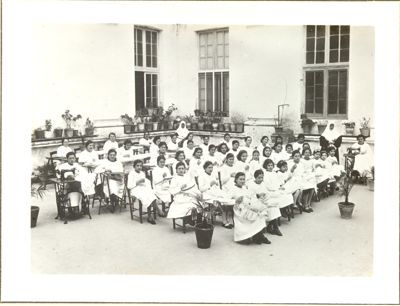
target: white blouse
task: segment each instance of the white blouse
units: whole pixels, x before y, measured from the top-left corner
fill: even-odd
[[[56,155],[59,157],[66,157],[67,153],[72,152],[72,149],[70,147],[66,147],[62,145],[63,146],[58,147]]]
[[[103,149],[106,155],[110,149],[115,149],[116,151],[119,147],[119,145],[117,141],[112,142],[111,140],[107,140],[104,145],[103,148]]]

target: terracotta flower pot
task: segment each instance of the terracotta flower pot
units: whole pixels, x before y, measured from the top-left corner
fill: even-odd
[[[74,130],[69,128],[65,129],[64,130],[64,136],[67,137],[73,137]]]
[[[213,225],[209,224],[196,224],[195,227],[195,231],[198,248],[205,249],[210,248],[214,229]]]
[[[340,212],[341,217],[344,219],[350,219],[352,218],[352,214],[355,206],[355,204],[350,202],[347,203],[343,202],[339,202],[338,204]]]
[[[370,135],[370,128],[361,128],[360,131],[361,135],[365,137],[369,137]]]
[[[54,137],[57,138],[61,138],[63,135],[63,129],[54,129]]]
[[[145,129],[145,124],[143,123],[138,123],[137,128],[139,132],[143,132]]]
[[[231,124],[229,123],[225,123],[224,126],[224,130],[227,131],[231,131]]]
[[[199,122],[198,125],[198,130],[204,130],[204,124],[205,126],[204,122]]]
[[[35,138],[38,139],[45,139],[45,131],[43,130],[35,130]]]

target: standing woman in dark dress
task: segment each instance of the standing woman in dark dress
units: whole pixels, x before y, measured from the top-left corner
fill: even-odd
[[[342,141],[342,137],[339,132],[336,128],[334,123],[332,122],[334,121],[330,121],[327,126],[325,130],[322,134],[320,138],[320,142],[321,150],[323,150],[328,151],[328,147],[333,146],[336,148],[335,155],[339,164],[339,148],[341,145]]]

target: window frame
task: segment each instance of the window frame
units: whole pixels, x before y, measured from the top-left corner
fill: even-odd
[[[307,115],[308,118],[317,119],[337,119],[346,120],[348,119],[349,101],[349,79],[350,50],[349,52],[349,62],[342,62],[330,63],[329,53],[330,51],[330,27],[333,25],[325,25],[325,44],[324,63],[312,64],[306,64],[307,42],[307,26],[311,26],[305,24],[303,34],[303,51],[303,70],[302,79],[303,83],[302,90],[302,107],[301,112]],[[328,114],[328,92],[329,88],[328,81],[328,75],[330,70],[347,70],[346,98],[347,96],[346,105],[346,114]],[[324,82],[323,87],[323,114],[311,113],[306,113],[306,72],[310,71],[323,71]],[[350,40],[351,38],[351,31],[350,33]]]
[[[230,78],[229,67],[229,27],[224,27],[222,28],[216,28],[198,31],[196,31],[197,37],[197,57],[198,61],[197,78],[198,89],[197,100],[197,108],[201,110],[200,103],[200,75],[204,73],[205,87],[205,112],[207,112],[207,74],[210,73],[212,74],[212,111],[221,111],[225,113],[229,116],[229,103],[230,99],[229,90],[229,82]],[[200,35],[213,33],[214,40],[213,41],[213,68],[211,69],[208,68],[204,69],[201,68],[200,46]],[[228,68],[225,68],[225,61],[224,64],[224,68],[216,68],[218,63],[217,46],[218,46],[217,39],[217,32],[223,32],[225,38],[225,31],[228,35],[228,44],[226,44],[224,37],[224,62],[225,60],[225,46],[228,45]],[[221,102],[222,110],[216,110],[215,88],[216,90],[215,81],[217,72],[221,74]],[[228,95],[227,110],[224,109],[224,76],[226,72],[228,75]]]
[[[157,91],[157,97],[156,95],[157,103],[156,107],[160,107],[160,83],[159,52],[160,38],[161,34],[161,30],[154,28],[146,26],[135,25],[133,33],[134,37],[134,71],[143,72],[144,74],[144,102],[145,108],[148,108],[146,101],[147,97],[147,75],[157,75],[157,85],[156,83]],[[147,67],[146,50],[146,32],[154,33],[153,32],[157,33],[156,39],[157,51],[157,57],[156,55],[157,63],[157,67]],[[136,57],[137,56],[135,51],[137,50],[136,43],[135,34],[136,36],[136,30],[142,30],[142,58],[143,56],[142,62],[143,66],[137,66],[136,63],[137,62]],[[153,77],[151,76],[151,83],[150,88],[151,86],[151,91],[154,86],[152,80]],[[154,99],[151,92],[150,96]]]

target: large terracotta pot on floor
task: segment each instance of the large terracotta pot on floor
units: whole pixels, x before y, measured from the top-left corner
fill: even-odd
[[[209,224],[200,223],[195,225],[195,231],[197,243],[198,248],[205,249],[210,248],[214,229],[213,225]]]
[[[344,219],[350,219],[352,218],[352,214],[355,206],[355,204],[350,202],[347,203],[343,202],[339,202],[338,204],[340,212],[341,217]]]

